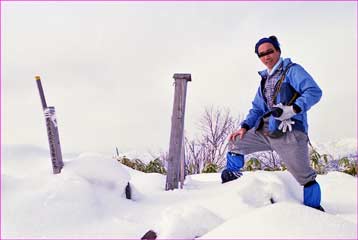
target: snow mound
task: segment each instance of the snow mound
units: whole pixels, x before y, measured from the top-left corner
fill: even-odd
[[[227,221],[218,227],[203,236],[202,239],[231,239],[238,236],[245,239],[276,239],[313,238],[335,239],[350,238],[355,238],[357,233],[356,224],[334,216],[296,203],[283,202],[256,209],[248,214],[242,215]]]
[[[130,179],[130,175],[122,166],[112,159],[104,157],[98,154],[85,153],[76,158],[66,162],[61,174],[54,175],[43,169],[38,169],[39,174],[30,174],[23,176],[2,175],[4,186],[3,192],[7,193],[2,197],[2,203],[4,207],[2,218],[6,219],[4,226],[7,232],[12,232],[14,236],[37,236],[41,235],[42,227],[46,225],[46,231],[61,234],[62,230],[73,232],[78,231],[82,226],[84,218],[88,220],[86,224],[92,224],[100,219],[106,218],[112,215],[124,210],[122,206],[127,206],[129,200],[125,199],[125,188]],[[35,215],[37,220],[33,221]]]
[[[212,228],[217,226],[223,222],[223,219],[217,216],[209,210],[200,206],[194,205],[190,206],[173,206],[166,209],[163,211],[159,224],[158,231],[159,238],[170,239],[176,238],[187,239],[192,239],[201,236],[206,233]]]
[[[63,170],[64,172],[68,171],[75,175],[87,180],[90,184],[101,185],[102,187],[111,189],[118,188],[123,189],[127,184],[130,180],[130,176],[128,172],[117,162],[113,159],[103,156],[99,154],[89,153],[83,153],[76,159],[66,163],[66,165]]]

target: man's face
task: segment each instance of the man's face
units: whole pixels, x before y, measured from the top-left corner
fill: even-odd
[[[258,49],[258,55],[263,64],[269,69],[271,70],[275,65],[278,61],[280,57],[280,52],[276,50],[275,50],[274,46],[270,43],[264,43],[260,45]]]

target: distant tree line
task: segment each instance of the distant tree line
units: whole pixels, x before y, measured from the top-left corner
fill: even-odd
[[[212,107],[205,109],[203,114],[199,121],[199,125],[200,135],[194,139],[185,138],[185,167],[186,175],[205,173],[212,173],[219,172],[225,167],[226,161],[226,155],[228,148],[228,136],[239,127],[242,117],[235,118],[231,116],[230,111]],[[318,174],[325,174],[330,171],[337,171],[344,172],[357,177],[358,168],[357,159],[357,153],[336,159],[330,154],[321,154],[311,145],[309,155],[310,153],[311,166],[316,170]],[[274,171],[282,171],[288,169],[280,159],[276,152],[267,152],[259,152],[245,156],[245,164],[242,171],[253,171],[257,170]],[[121,157],[117,156],[117,160],[123,164],[140,171],[147,172],[154,172],[166,174],[166,170],[168,153],[164,152],[147,164],[138,159],[129,159],[125,157]]]

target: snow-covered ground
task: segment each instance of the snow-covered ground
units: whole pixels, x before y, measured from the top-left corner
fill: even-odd
[[[1,238],[122,238],[140,238],[150,229],[154,230],[160,239],[167,238],[238,239],[242,238],[269,239],[319,238],[330,239],[357,239],[357,178],[343,173],[333,172],[318,176],[322,191],[322,205],[325,209],[326,213],[302,205],[302,189],[288,172],[245,172],[241,179],[221,185],[219,174],[204,174],[188,176],[183,190],[165,191],[165,176],[158,174],[148,174],[132,170],[120,164],[112,158],[94,153],[84,153],[77,156],[68,156],[64,158],[65,166],[61,174],[53,175],[48,155],[30,148],[23,152],[2,152]],[[127,200],[123,191],[128,181],[133,188],[133,200]],[[270,199],[275,201],[272,205]]]

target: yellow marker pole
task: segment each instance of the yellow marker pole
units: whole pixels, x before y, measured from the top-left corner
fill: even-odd
[[[48,138],[50,150],[53,173],[56,174],[60,173],[64,165],[63,163],[60,142],[59,138],[57,121],[55,112],[55,108],[52,106],[48,107],[46,101],[43,90],[40,76],[35,76],[36,81],[38,88],[41,100],[42,107],[44,111],[45,118]]]

